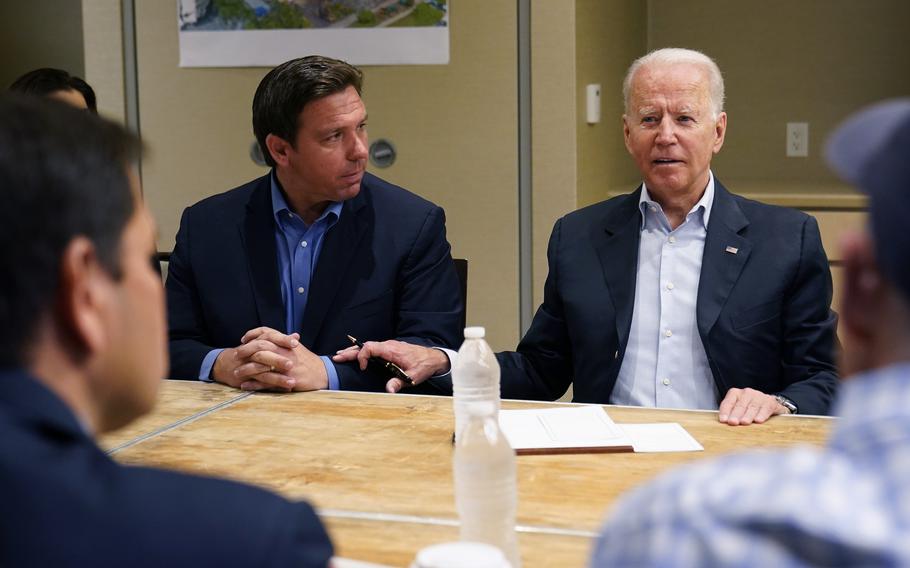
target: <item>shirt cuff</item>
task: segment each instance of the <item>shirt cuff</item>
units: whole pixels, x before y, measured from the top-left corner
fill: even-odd
[[[224,349],[213,349],[212,351],[208,352],[203,361],[200,368],[199,379],[204,382],[214,382],[214,379],[210,376],[215,362],[220,353],[224,351]]]
[[[328,379],[328,390],[340,390],[339,381],[337,371],[331,359],[327,356],[320,356],[326,370]]]
[[[449,370],[442,374],[434,375],[429,378],[435,378],[448,376],[451,372],[451,370],[457,358],[457,352],[451,349],[439,347],[432,347],[441,351],[442,351],[447,355],[449,362]]]

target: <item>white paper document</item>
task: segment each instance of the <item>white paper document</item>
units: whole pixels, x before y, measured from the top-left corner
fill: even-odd
[[[636,453],[660,452],[676,452],[703,451],[703,447],[678,423],[660,423],[656,424],[624,424],[618,425],[628,436],[632,441],[633,448]]]
[[[501,410],[499,418],[500,426],[513,448],[519,453],[577,450],[581,451],[585,449],[605,451],[631,451],[631,439],[610,418],[601,406],[592,405],[560,408],[509,410]]]
[[[599,404],[568,407],[538,409],[500,410],[499,420],[500,426],[513,449],[520,454],[551,453],[625,452],[665,452],[702,451],[703,447],[678,423],[643,424],[616,424]]]

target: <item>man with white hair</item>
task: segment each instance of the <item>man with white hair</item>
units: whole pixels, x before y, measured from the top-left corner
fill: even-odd
[[[910,387],[910,245],[905,228],[910,209],[910,97],[876,105],[851,117],[836,131],[828,145],[828,159],[835,171],[869,195],[869,232],[850,235],[841,240],[845,271],[841,315],[845,337],[842,366],[849,378],[839,396],[835,413],[840,417],[825,448],[800,447],[782,451],[753,451],[681,468],[635,491],[617,504],[602,534],[591,561],[593,566],[910,566]]]
[[[637,191],[572,212],[556,222],[548,248],[549,270],[542,303],[516,352],[499,353],[503,397],[556,400],[573,384],[574,401],[659,407],[719,410],[719,420],[732,425],[760,423],[779,413],[826,414],[836,387],[834,353],[836,320],[830,309],[831,279],[816,220],[801,212],[755,202],[729,193],[710,171],[711,158],[722,148],[727,125],[723,81],[717,65],[702,53],[684,49],[660,49],[633,62],[624,81],[625,111],[622,127],[626,146],[644,179]],[[357,356],[363,365],[371,354],[399,362],[416,382],[448,368],[444,355],[397,342],[367,345]],[[389,390],[400,388],[400,382],[393,378]],[[353,358],[348,350],[337,358]]]

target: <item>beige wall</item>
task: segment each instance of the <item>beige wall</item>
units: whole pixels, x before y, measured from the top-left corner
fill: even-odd
[[[464,1],[454,3],[450,16],[451,62],[446,66],[365,67],[365,99],[370,115],[370,136],[392,139],[399,153],[398,162],[389,169],[372,171],[442,205],[447,211],[449,239],[455,256],[470,260],[468,322],[485,325],[493,348],[513,348],[518,339],[517,146],[517,39],[515,2]],[[237,186],[267,171],[250,162],[248,152],[251,141],[250,108],[253,91],[267,69],[179,69],[178,62],[177,27],[173,1],[142,1],[136,7],[141,131],[152,152],[143,165],[144,192],[159,221],[161,249],[171,249],[182,209],[201,198]]]
[[[558,218],[575,209],[604,199],[609,191],[624,192],[637,182],[637,173],[623,145],[621,126],[622,103],[621,82],[627,65],[645,49],[645,4],[638,0],[579,0],[569,1],[533,0],[531,19],[532,66],[531,79],[532,101],[532,257],[534,306],[539,305],[547,272],[546,249],[552,226]],[[587,125],[585,113],[585,86],[593,83],[602,85],[602,119],[599,124]]]
[[[46,67],[61,68],[77,76],[84,76],[81,0],[25,0],[19,1],[5,0],[0,3],[0,88],[4,89],[22,74],[35,68]]]
[[[531,97],[532,237],[532,290],[534,310],[540,304],[547,271],[546,252],[548,239],[555,220],[576,207],[577,197],[577,144],[575,132],[576,102],[573,87],[576,81],[575,58],[575,42],[566,40],[575,36],[575,9],[566,9],[567,1],[555,2],[548,0],[533,0],[531,4]]]
[[[82,0],[82,15],[85,58],[84,62],[85,72],[84,78],[95,90],[98,100],[98,110],[100,114],[123,123],[125,119],[124,71],[121,0]]]
[[[639,175],[624,146],[622,134],[622,122],[623,106],[621,84],[627,68],[644,51],[646,42],[646,3],[636,0],[576,0],[576,65],[577,135],[578,207],[604,200],[605,192],[624,193],[631,191],[639,181]],[[586,88],[588,84],[601,84],[601,123],[590,125],[586,121]]]
[[[831,271],[834,284],[834,293],[832,308],[839,312],[841,295],[841,280],[843,272],[843,268],[841,264],[843,257],[841,253],[840,244],[845,234],[859,232],[865,229],[867,222],[867,213],[860,211],[833,211],[827,210],[821,211],[807,210],[806,212],[814,216],[818,221],[824,248],[831,265]]]
[[[764,0],[760,2],[731,2],[727,0],[648,0],[648,48],[670,46],[688,47],[703,50],[717,60],[725,76],[729,122],[725,147],[714,163],[716,174],[733,190],[790,205],[831,206],[858,206],[864,200],[835,179],[822,161],[822,143],[840,120],[858,107],[884,98],[910,94],[910,3],[903,0]],[[785,126],[788,121],[810,122],[810,157],[804,158],[785,157]]]

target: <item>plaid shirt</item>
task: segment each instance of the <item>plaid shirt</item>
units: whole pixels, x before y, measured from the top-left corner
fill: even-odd
[[[853,566],[910,566],[910,364],[902,364],[855,377],[844,384],[837,410],[839,420],[826,447],[797,446],[792,449],[735,454],[675,470],[630,493],[617,504],[605,526],[591,558],[591,566],[802,566],[806,565]]]

